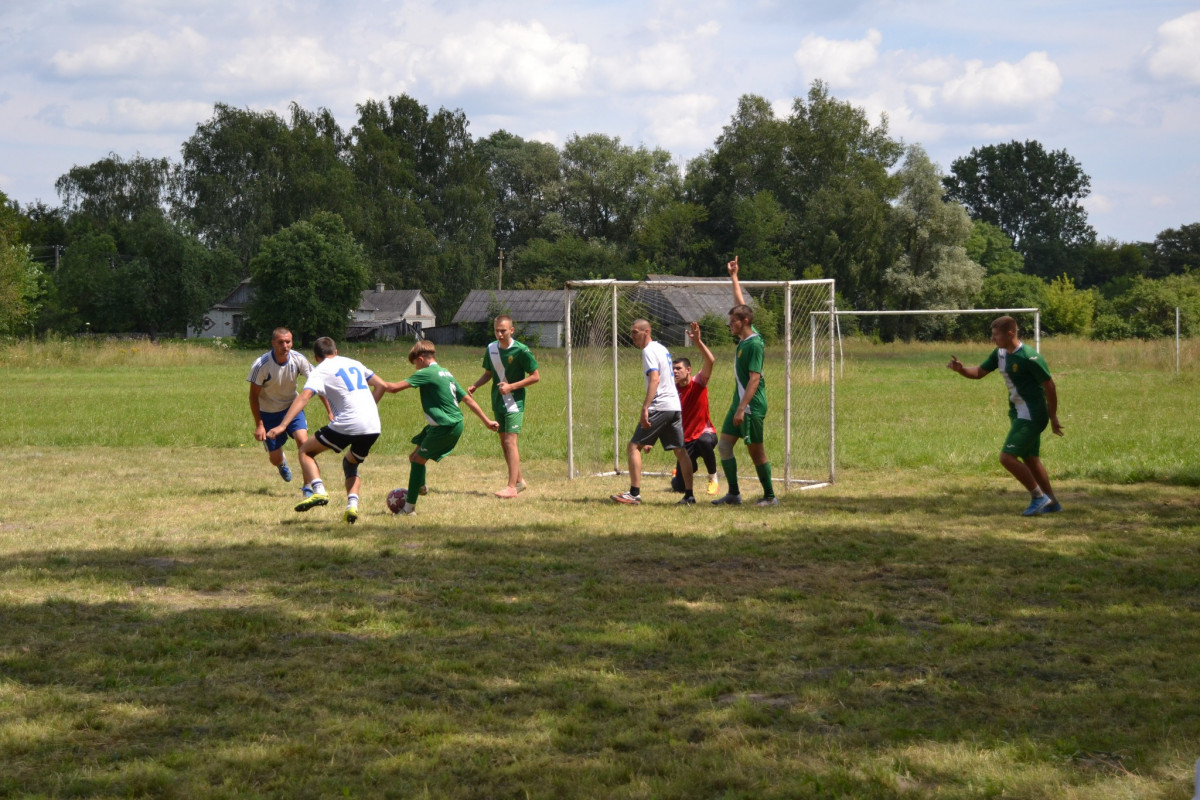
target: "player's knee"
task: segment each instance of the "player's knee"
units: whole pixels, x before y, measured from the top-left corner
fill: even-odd
[[[351,460],[352,456],[348,453],[343,459],[342,463],[344,475],[346,479],[353,479],[358,477],[359,462]]]
[[[721,460],[729,460],[734,458],[734,440],[724,438],[720,438],[717,449]]]

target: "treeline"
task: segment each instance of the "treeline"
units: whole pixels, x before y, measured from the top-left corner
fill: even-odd
[[[1200,332],[1200,223],[1164,231],[1149,243],[1098,241],[1081,203],[1091,189],[1087,173],[1066,151],[1048,152],[1036,141],[984,146],[955,161],[945,176],[918,145],[907,145],[818,83],[780,119],[763,97],[745,96],[713,146],[682,169],[669,153],[599,134],[573,135],[559,148],[501,131],[476,140],[462,111],[430,111],[408,95],[361,104],[355,124],[345,131],[328,111],[291,106],[289,117],[222,105],[182,144],[179,161],[113,154],[93,164],[73,167],[56,182],[59,207],[0,199],[0,333],[98,331],[178,335],[248,275],[259,291],[247,330],[252,337],[293,311],[313,326],[336,324],[355,303],[358,291],[374,283],[422,289],[442,317],[450,316],[471,288],[558,288],[569,278],[722,275],[724,262],[738,253],[745,279],[835,278],[841,307],[848,309],[1041,306],[1046,329],[1108,338],[1163,335],[1173,330],[1175,306],[1182,306],[1189,333]],[[953,334],[945,321],[882,321],[881,335],[930,337]]]

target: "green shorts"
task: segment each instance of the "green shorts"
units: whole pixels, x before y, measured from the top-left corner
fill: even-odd
[[[499,432],[503,433],[520,434],[523,423],[523,410],[514,412],[510,412],[502,407],[498,409],[493,407],[494,417],[500,424]]]
[[[418,454],[422,457],[437,462],[453,451],[463,431],[463,421],[451,426],[427,426],[416,436],[410,441],[418,446]]]
[[[752,414],[749,410],[744,413],[742,426],[735,426],[733,420],[737,407],[732,403],[721,427],[721,434],[743,439],[746,445],[759,444],[764,443],[764,418]]]
[[[1038,458],[1040,451],[1040,435],[1047,425],[1049,420],[1027,420],[1016,418],[1011,420],[1011,427],[1003,446],[1002,452],[1021,458]]]

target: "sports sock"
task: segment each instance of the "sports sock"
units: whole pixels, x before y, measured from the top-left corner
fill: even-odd
[[[756,471],[764,492],[764,497],[769,498],[774,496],[772,477],[772,471],[770,462],[765,462],[764,464],[756,465]]]
[[[629,494],[635,497],[640,496],[640,487],[631,486],[629,490]]]
[[[728,490],[728,494],[736,495],[740,494],[737,476],[737,463],[736,458],[726,459],[721,460],[721,465],[726,477]]]
[[[412,462],[410,468],[410,476],[407,491],[408,503],[415,504],[419,495],[420,488],[425,485],[427,469],[426,465],[414,462]]]
[[[1043,491],[1039,488],[1031,492],[1032,498],[1037,499],[1043,497],[1044,495]]]
[[[311,489],[313,494],[325,494],[325,488],[323,482],[319,479],[315,479],[311,485]]]
[[[357,508],[359,497],[357,494],[349,494],[347,498],[347,508]]]

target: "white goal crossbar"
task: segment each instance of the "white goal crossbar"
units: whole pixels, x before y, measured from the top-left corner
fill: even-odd
[[[628,332],[622,329],[631,303],[637,303],[638,294],[673,290],[685,294],[710,294],[719,287],[724,293],[719,309],[704,312],[724,317],[732,302],[731,281],[725,279],[662,278],[645,281],[593,280],[568,281],[564,289],[567,399],[567,463],[569,479],[588,473],[597,476],[623,474],[626,438],[620,415],[631,411],[619,403],[622,344],[628,345]],[[810,312],[834,321],[834,281],[827,279],[800,281],[739,281],[750,303],[757,293],[773,292],[783,311],[781,341],[783,347],[784,455],[781,481],[786,489],[795,484],[809,489],[834,482],[835,430],[835,382],[836,353],[832,344],[832,326],[827,329],[821,342],[822,359],[827,359],[828,374],[822,368],[819,382],[815,368],[807,379],[803,369],[793,370],[793,359],[804,357],[804,342],[796,339],[803,314]],[[596,405],[596,391],[583,398],[590,402],[583,421],[577,418],[575,382],[585,377],[575,374],[576,350],[582,346],[590,350],[593,366],[601,366],[593,359],[604,350],[608,351],[604,359],[611,371],[611,409]],[[610,424],[596,417],[611,414],[611,468],[579,470],[576,428]],[[793,456],[793,424],[801,425],[807,435],[805,453],[810,462],[801,468],[820,472],[819,476],[797,477]],[[828,437],[818,434],[827,450],[818,469],[812,463],[812,423],[828,421]],[[680,320],[662,318],[663,309],[656,308],[655,338],[663,340],[664,328],[672,328],[672,344],[680,343]],[[600,301],[588,307],[589,320],[575,319],[575,307],[585,290]],[[804,408],[793,409],[794,383],[804,383]],[[810,325],[809,351],[814,358],[819,343],[816,324]],[[827,378],[827,394],[820,409],[815,407],[813,389],[825,392]],[[772,426],[779,424],[778,416],[769,421]],[[696,319],[683,319],[683,325]]]

